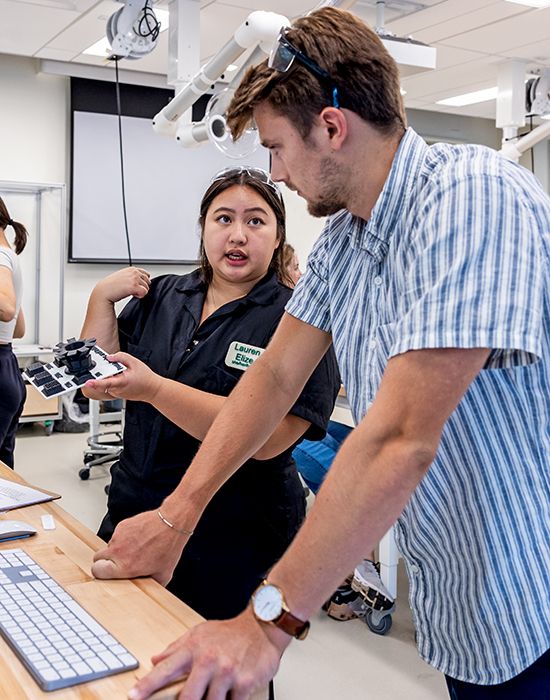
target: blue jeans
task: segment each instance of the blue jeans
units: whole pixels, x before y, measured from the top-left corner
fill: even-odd
[[[325,438],[320,441],[314,441],[304,440],[296,446],[292,454],[295,461],[297,469],[312,492],[317,493],[332,463],[341,444],[353,428],[334,421],[329,421]]]
[[[533,664],[518,675],[502,684],[487,686],[472,684],[457,680],[446,676],[446,680],[451,700],[550,700],[550,649]]]

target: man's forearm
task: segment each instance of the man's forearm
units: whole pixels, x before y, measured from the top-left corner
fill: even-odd
[[[298,385],[292,395],[281,391],[280,384],[267,363],[256,362],[248,370],[220,411],[204,441],[201,449],[176,490],[166,501],[166,508],[184,529],[192,529],[213,495],[240,466],[263,446],[294,403],[303,387]]]
[[[400,514],[429,465],[429,461],[415,452],[414,447],[399,440],[393,440],[374,448],[354,430],[342,446],[303,526],[285,555],[272,570],[269,579],[283,588],[291,611],[301,619],[308,619],[325,601],[363,557],[366,551],[372,551]]]
[[[365,551],[372,550],[398,517],[435,457],[445,423],[456,407],[469,386],[485,364],[488,354],[488,349],[460,349],[450,348],[409,352],[392,358],[388,363],[376,398],[366,417],[345,441],[306,521],[287,553],[274,568],[270,577],[284,589],[291,609],[298,617],[308,618],[324,601],[362,558]]]

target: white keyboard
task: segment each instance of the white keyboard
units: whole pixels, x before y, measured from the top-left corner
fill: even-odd
[[[43,690],[51,691],[137,668],[140,662],[133,656],[92,617],[22,549],[0,550],[0,633],[4,638]]]

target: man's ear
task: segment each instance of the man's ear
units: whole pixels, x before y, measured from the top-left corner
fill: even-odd
[[[325,107],[320,114],[321,126],[326,130],[330,143],[331,150],[340,150],[348,135],[348,131],[349,127],[345,113],[341,109],[334,107]]]

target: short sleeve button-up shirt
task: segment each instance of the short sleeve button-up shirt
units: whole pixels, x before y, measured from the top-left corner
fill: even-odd
[[[440,144],[430,147],[410,128],[400,143],[386,183],[367,222],[343,211],[329,219],[309,258],[307,269],[286,309],[291,315],[332,334],[340,370],[356,423],[364,417],[374,399],[389,358],[411,350],[434,348],[491,348],[489,359],[446,424],[436,458],[396,524],[396,537],[410,576],[410,600],[417,629],[418,649],[423,658],[446,674],[471,683],[494,684],[506,681],[530,665],[550,647],[550,201],[532,174],[485,147]]]

